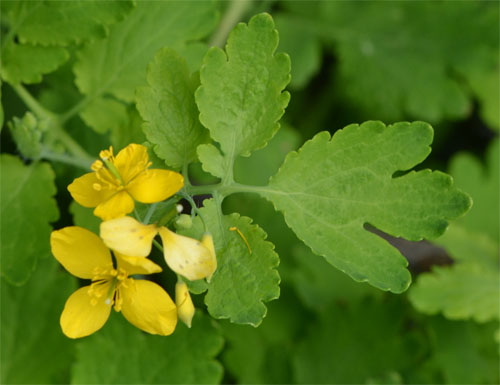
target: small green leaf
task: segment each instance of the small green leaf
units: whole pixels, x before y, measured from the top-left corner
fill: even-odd
[[[196,160],[196,149],[198,145],[208,140],[208,132],[200,123],[198,117],[199,113],[194,100],[194,92],[200,82],[195,77],[191,77],[186,61],[172,49],[164,48],[157,53],[153,61],[149,64],[147,79],[149,86],[139,88],[136,93],[137,107],[143,118],[146,122],[143,126],[143,130],[148,140],[153,143],[156,154],[165,161],[167,165],[175,169],[179,169]]]
[[[1,275],[11,283],[17,285],[22,285],[27,281],[35,267],[39,255],[50,254],[49,237],[52,229],[49,223],[54,221],[59,217],[57,205],[52,196],[57,192],[54,183],[54,172],[48,163],[34,163],[26,167],[19,158],[5,154],[0,157],[1,175],[1,215],[2,219],[1,234]]]
[[[2,51],[2,64],[1,73],[2,79],[12,84],[16,84],[20,82],[30,84],[42,82],[42,75],[49,73],[55,70],[65,62],[69,57],[68,53],[63,47],[50,47],[38,46],[30,44],[16,44],[11,42],[7,42],[5,47]]]
[[[213,384],[221,382],[223,371],[222,367],[214,358],[222,350],[223,340],[210,318],[197,312],[190,330],[180,322],[173,335],[165,337],[155,336],[146,334],[130,325],[120,314],[112,314],[111,318],[102,330],[80,342],[77,346],[77,355],[72,374],[72,384]]]
[[[432,274],[425,274],[419,277],[417,282],[410,292],[410,300],[418,310],[427,314],[435,314],[441,311],[448,319],[465,319],[472,318],[478,322],[484,322],[499,318],[498,304],[500,303],[500,276],[497,269],[495,270],[482,268],[479,264],[469,263],[460,263],[450,267],[434,267]]]
[[[266,240],[267,235],[259,226],[253,225],[250,218],[241,216],[235,213],[228,215],[222,215],[214,200],[205,200],[201,213],[213,238],[216,252],[218,266],[208,286],[208,292],[205,298],[209,313],[216,318],[228,318],[233,322],[258,326],[266,314],[267,309],[264,303],[278,298],[280,278],[276,269],[279,262],[278,256],[274,251],[274,245]],[[193,227],[181,233],[199,239],[204,232],[201,220],[197,218],[193,223]],[[240,231],[229,230],[235,227]]]
[[[200,120],[210,131],[211,136],[220,144],[224,156],[229,158],[231,166],[237,155],[248,156],[252,151],[264,147],[279,128],[279,121],[290,98],[289,92],[282,92],[290,80],[290,59],[285,53],[274,54],[278,43],[278,33],[275,29],[272,18],[267,13],[252,17],[248,25],[241,23],[236,26],[229,36],[225,52],[216,47],[212,47],[205,56],[201,72],[201,84],[196,93],[196,101],[200,110]]]
[[[57,262],[50,256],[44,255],[39,260],[37,267],[29,281],[22,287],[13,287],[2,278],[1,287],[1,372],[0,379],[1,384],[40,384],[69,383],[69,367],[72,361],[73,351],[73,341],[64,336],[59,325],[59,318],[65,302],[68,296],[76,287],[76,280],[68,274],[60,270]],[[7,239],[2,236],[2,243]],[[6,217],[2,216],[3,222]]]
[[[197,147],[197,151],[198,157],[201,163],[202,167],[205,172],[208,172],[214,176],[221,178],[225,177],[226,170],[228,170],[230,166],[227,161],[224,157],[220,152],[218,148],[211,144],[203,144]]]
[[[316,254],[324,256],[332,264],[358,281],[366,281],[380,289],[400,293],[406,290],[411,282],[406,259],[387,242],[364,228],[367,223],[389,234],[415,241],[425,238],[434,238],[442,234],[448,225],[447,220],[457,217],[467,211],[471,204],[469,197],[453,186],[452,179],[446,174],[424,170],[418,172],[412,171],[402,176],[392,177],[395,172],[408,170],[424,160],[429,153],[433,134],[432,128],[424,122],[398,123],[386,127],[383,123],[372,121],[360,125],[351,125],[339,131],[331,139],[329,133],[323,132],[318,134],[298,151],[289,154],[280,170],[270,181],[269,186],[257,190],[283,212],[287,223],[294,231]]]

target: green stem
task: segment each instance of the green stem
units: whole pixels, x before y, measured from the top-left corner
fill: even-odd
[[[59,125],[55,125],[51,129],[53,133],[55,133],[56,138],[63,143],[66,148],[70,153],[76,157],[83,159],[89,163],[89,167],[94,161],[96,159],[89,154]]]
[[[91,164],[88,160],[79,158],[65,154],[54,153],[54,152],[48,150],[44,150],[41,155],[41,158],[57,162],[59,162],[75,166],[84,169],[88,171]]]
[[[88,105],[93,98],[89,97],[91,96],[86,96],[75,105],[67,111],[60,116],[60,120],[62,124],[66,122],[74,116],[76,115]]]
[[[149,222],[151,218],[155,211],[158,204],[159,203],[153,203],[148,209],[148,210],[143,221],[144,224],[149,224]]]
[[[232,0],[227,9],[225,13],[223,18],[219,24],[217,29],[211,38],[209,42],[209,46],[214,46],[222,48],[226,40],[229,33],[232,29],[242,18],[252,3],[252,0]]]
[[[44,108],[20,83],[15,85],[11,85],[16,93],[22,100],[26,105],[37,117],[41,119],[45,119],[58,120],[57,115],[50,111]]]
[[[164,251],[162,246],[157,240],[153,240],[153,242],[154,246],[158,249],[163,253],[163,251]]]

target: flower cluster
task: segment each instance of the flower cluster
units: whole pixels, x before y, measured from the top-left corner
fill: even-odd
[[[170,335],[175,329],[178,318],[190,327],[195,310],[185,280],[210,279],[217,266],[213,241],[211,235],[205,234],[200,241],[176,234],[161,223],[144,224],[130,216],[125,216],[134,210],[135,202],[154,203],[173,197],[184,185],[183,176],[173,171],[158,169],[149,169],[150,164],[146,147],[136,144],[130,144],[114,156],[112,147],[99,153],[102,160],[95,161],[91,167],[93,171],[76,179],[67,187],[75,201],[85,207],[95,208],[93,213],[102,220],[99,236],[81,227],[73,226],[54,231],[51,235],[51,248],[54,256],[68,272],[79,278],[91,280],[90,284],[75,291],[67,300],[60,319],[61,327],[65,335],[71,338],[78,338],[90,335],[100,329],[108,319],[112,308],[123,315],[133,325],[151,334]],[[175,304],[164,289],[155,283],[142,278],[146,275],[161,272],[162,268],[147,258],[151,252],[154,239],[158,234],[161,238],[166,265],[179,276],[175,289]]]

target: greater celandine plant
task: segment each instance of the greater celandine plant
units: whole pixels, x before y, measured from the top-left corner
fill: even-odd
[[[20,150],[32,159],[53,159],[92,170],[76,179],[67,187],[74,200],[101,218],[100,238],[77,226],[54,231],[51,237],[52,253],[71,274],[91,281],[91,285],[77,290],[68,300],[60,321],[64,332],[71,338],[82,337],[98,330],[106,321],[112,306],[134,325],[148,333],[166,335],[173,333],[178,317],[190,326],[195,310],[189,294],[203,294],[208,313],[215,318],[258,327],[267,313],[265,303],[280,297],[279,257],[263,229],[239,213],[223,214],[221,206],[227,196],[237,193],[254,193],[272,203],[283,214],[287,225],[314,253],[356,281],[365,282],[382,290],[400,294],[409,288],[411,278],[406,259],[385,240],[367,228],[368,224],[388,234],[414,241],[439,237],[447,229],[448,221],[464,214],[471,206],[471,198],[453,185],[452,177],[436,170],[412,170],[429,156],[434,129],[426,122],[401,122],[388,125],[376,120],[348,126],[331,134],[325,131],[317,134],[296,151],[290,152],[277,172],[263,185],[241,184],[234,177],[235,161],[265,147],[277,132],[291,96],[285,89],[290,81],[290,59],[286,53],[275,53],[279,41],[272,17],[265,13],[253,16],[247,24],[241,22],[231,31],[224,50],[217,47],[202,50],[186,44],[208,32],[217,15],[210,2],[176,4],[190,10],[190,23],[201,19],[199,28],[189,29],[189,23],[176,26],[176,34],[146,33],[153,41],[133,57],[120,57],[125,50],[108,50],[106,45],[123,39],[133,24],[145,29],[167,24],[157,16],[159,8],[172,6],[167,2],[110,3],[108,16],[115,10],[117,15],[109,21],[109,36],[95,44],[90,39],[74,65],[76,84],[86,98],[62,117],[46,110],[18,82],[32,78],[7,65],[1,74],[34,111],[11,126]],[[134,103],[143,121],[140,134],[146,141],[122,140],[116,157],[112,148],[100,152],[101,161],[89,156],[62,128],[76,113],[97,132],[105,131],[115,123],[102,119],[103,114],[126,114],[120,103]],[[143,277],[162,270],[148,258],[154,244],[163,250],[167,266],[178,275],[175,305],[163,288]],[[212,184],[192,185],[189,166],[197,162],[219,182]],[[29,278],[33,265],[5,272],[14,282]],[[180,217],[175,204],[185,198],[192,206],[190,221]],[[102,58],[103,73],[94,74],[95,58]],[[198,208],[192,197],[199,195],[211,196]],[[123,64],[115,73],[108,72],[108,61]],[[148,207],[144,215],[137,212],[138,202]],[[56,144],[65,147],[70,154],[58,152]],[[6,156],[6,163],[21,169]],[[149,61],[146,77],[141,71]],[[146,14],[152,23],[142,22]],[[162,245],[154,239],[159,234]],[[43,129],[52,126],[50,134]]]

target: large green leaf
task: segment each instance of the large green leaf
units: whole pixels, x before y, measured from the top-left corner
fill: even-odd
[[[194,384],[198,383],[205,384],[219,383],[222,378],[222,367],[214,358],[222,348],[223,340],[210,318],[198,312],[194,318],[192,328],[188,329],[184,324],[179,323],[173,335],[165,337],[154,336],[146,334],[130,325],[121,315],[114,314],[103,329],[94,335],[84,340],[77,345],[77,356],[72,372],[72,384]]]
[[[235,213],[228,215],[222,215],[214,200],[205,200],[201,213],[213,238],[216,252],[218,266],[208,286],[208,292],[205,298],[209,313],[216,318],[228,318],[233,322],[258,326],[267,313],[265,302],[278,298],[280,277],[276,269],[279,262],[278,256],[274,251],[274,245],[266,240],[267,235],[259,226],[253,225],[251,219]],[[201,221],[198,217],[190,230],[185,230],[183,234],[200,239],[204,231]]]
[[[25,283],[28,279],[35,267],[38,256],[50,253],[49,238],[52,229],[49,223],[55,221],[58,217],[57,205],[53,197],[56,191],[54,184],[54,172],[48,163],[35,163],[26,167],[19,158],[5,154],[0,157],[1,177],[1,215],[2,219],[1,234],[1,275],[14,284],[20,285]]]
[[[433,135],[432,128],[424,122],[399,123],[386,127],[383,123],[371,121],[360,125],[351,125],[339,131],[331,139],[329,133],[323,132],[318,134],[298,151],[289,154],[280,170],[270,181],[269,186],[255,189],[259,193],[274,203],[276,208],[284,212],[286,222],[294,231],[316,254],[324,256],[332,264],[358,281],[366,281],[380,289],[400,293],[407,289],[410,283],[410,276],[405,258],[384,240],[363,227],[368,223],[392,235],[415,241],[425,238],[434,238],[442,234],[448,225],[447,220],[463,214],[471,206],[470,198],[452,185],[452,179],[446,174],[426,170],[409,172],[402,176],[394,177],[395,172],[409,170],[426,158],[429,153]]]
[[[172,49],[165,48],[156,55],[154,60],[149,64],[147,79],[149,86],[138,88],[136,97],[138,109],[146,122],[143,126],[143,130],[150,142],[154,144],[154,148],[157,155],[166,161],[168,166],[178,169],[196,160],[196,149],[198,145],[207,141],[209,132],[200,123],[198,117],[199,113],[194,98],[194,92],[198,84],[198,80],[190,74],[186,61]]]
[[[74,68],[77,86],[86,95],[89,101],[109,94],[125,102],[133,102],[136,87],[146,83],[146,66],[153,58],[155,53],[162,47],[183,48],[188,41],[200,39],[207,35],[214,26],[216,18],[214,2],[158,1],[138,1],[136,7],[124,21],[113,25],[107,38],[95,41],[85,46],[78,54],[78,60]]]
[[[200,112],[200,120],[210,131],[211,136],[220,143],[223,154],[229,159],[228,167],[231,167],[237,155],[248,156],[252,151],[264,147],[279,128],[279,121],[289,101],[290,94],[282,91],[290,80],[290,60],[286,54],[274,54],[278,43],[278,33],[274,28],[274,22],[268,14],[259,14],[251,19],[248,25],[241,23],[234,28],[229,37],[226,47],[226,52],[216,47],[211,48],[205,56],[201,72],[201,84],[196,93],[196,99]]]
[[[76,287],[76,280],[66,273],[59,270],[58,263],[51,257],[44,255],[40,260],[36,270],[28,282],[23,287],[15,287],[9,284],[3,278],[1,284],[1,384],[38,384],[69,383],[69,368],[73,357],[73,341],[64,336],[59,325],[59,317],[68,296]]]

